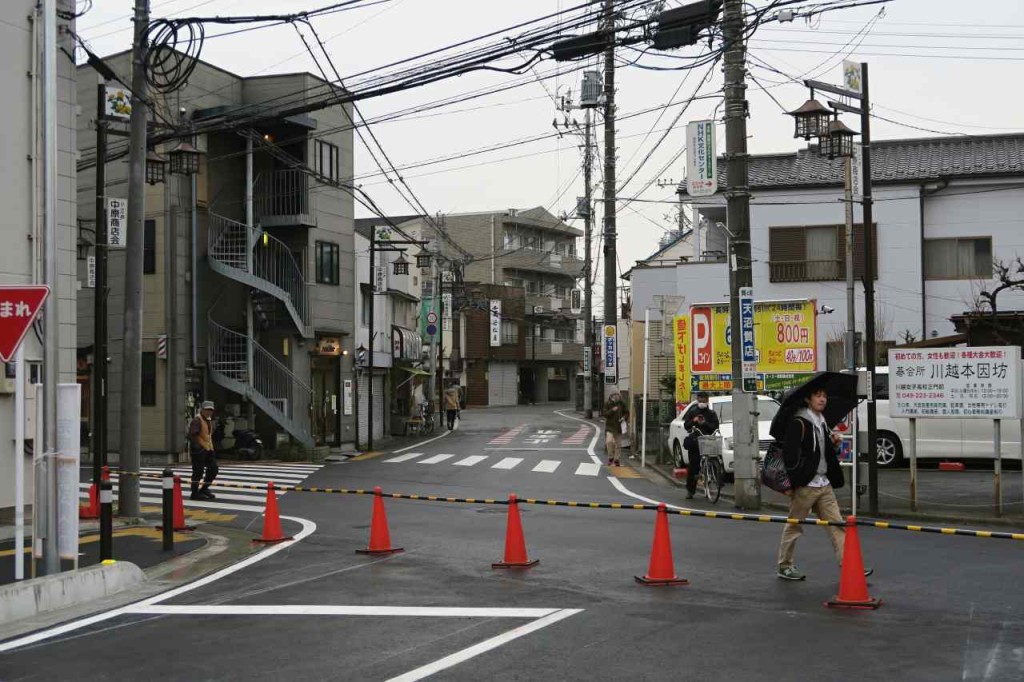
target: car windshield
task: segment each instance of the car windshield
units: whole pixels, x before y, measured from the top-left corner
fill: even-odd
[[[758,403],[759,421],[771,421],[777,413],[779,408],[779,404],[773,400],[765,398],[759,398]],[[729,400],[716,403],[714,406],[721,423],[730,423],[733,421],[732,408],[732,402]]]

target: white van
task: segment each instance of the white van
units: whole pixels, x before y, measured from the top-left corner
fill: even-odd
[[[954,460],[977,459],[994,459],[993,440],[993,421],[985,419],[949,418],[917,419],[917,457],[921,460],[947,459]],[[874,393],[877,405],[877,432],[878,464],[884,467],[893,467],[901,465],[909,455],[909,420],[904,418],[891,418],[889,411],[889,380],[888,367],[877,367],[874,379]],[[1021,424],[1019,420],[1002,420],[1001,449],[1003,459],[1020,459]],[[861,402],[858,408],[859,429],[865,432],[867,415],[866,402]]]

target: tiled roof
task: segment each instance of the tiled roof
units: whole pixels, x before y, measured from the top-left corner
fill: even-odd
[[[945,178],[975,178],[979,177],[1024,175],[1024,132],[1004,135],[928,138],[873,141],[871,158],[873,182],[878,184],[927,181]],[[843,161],[839,159],[832,161],[819,156],[815,145],[794,154],[756,155],[749,158],[750,188],[759,189],[830,186],[843,184]],[[719,188],[724,189],[727,184],[725,160],[719,157]],[[685,182],[679,186],[679,192],[685,194]]]

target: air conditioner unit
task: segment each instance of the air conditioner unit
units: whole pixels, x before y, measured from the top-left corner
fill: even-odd
[[[533,309],[534,314],[539,314],[544,312],[544,310],[543,306],[534,306]]]

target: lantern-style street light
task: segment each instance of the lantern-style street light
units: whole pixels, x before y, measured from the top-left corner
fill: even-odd
[[[795,122],[794,138],[802,138],[806,140],[822,136],[826,134],[833,115],[831,110],[815,99],[812,97],[796,110],[787,113],[794,118]]]
[[[166,180],[167,159],[152,150],[148,150],[146,158],[145,175],[147,184],[153,185],[162,183]]]
[[[409,261],[405,258],[403,254],[400,254],[398,258],[393,263],[393,271],[395,275],[408,275],[409,271]]]
[[[182,141],[178,146],[169,153],[170,161],[170,172],[176,174],[188,176],[199,173],[199,165],[201,152],[187,141]]]
[[[819,141],[819,150],[821,155],[831,160],[852,157],[854,153],[854,138],[857,134],[837,118],[829,123],[827,135],[821,137]]]

